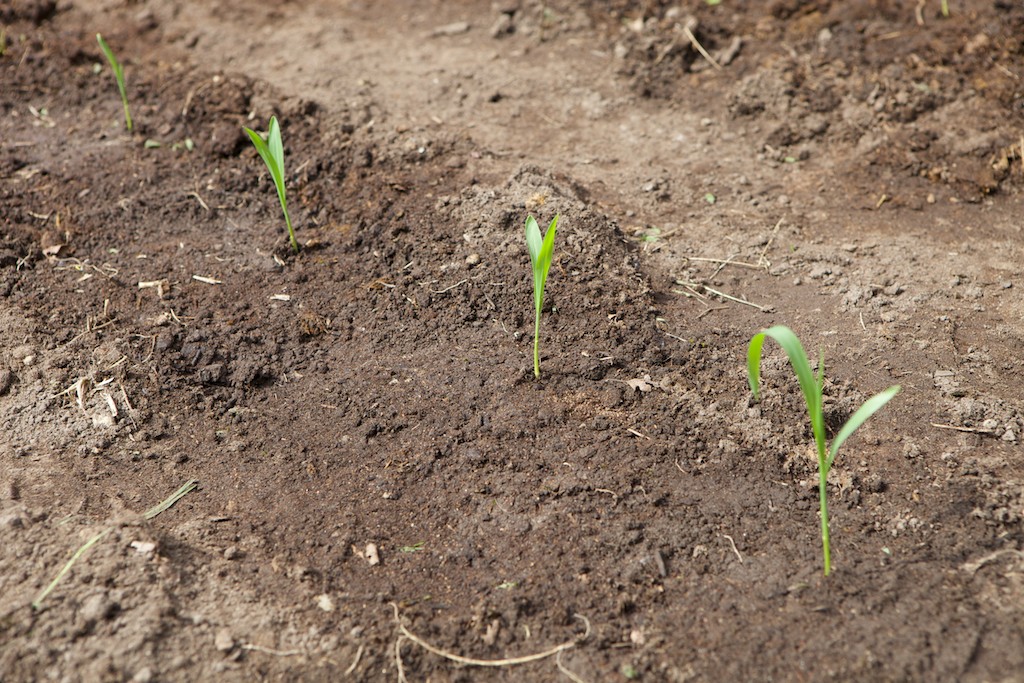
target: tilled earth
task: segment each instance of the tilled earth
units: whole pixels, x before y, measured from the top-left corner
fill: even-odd
[[[241,3],[14,0],[0,5],[0,571],[0,676],[4,681],[381,680],[418,681],[1024,680],[1024,403],[1021,389],[1024,144],[1024,6],[1002,1],[931,2],[648,2],[428,1]],[[816,463],[802,396],[782,351],[766,345],[763,401],[754,403],[746,382],[745,351],[751,335],[772,324],[788,325],[826,358],[826,423],[833,434],[866,397],[894,383],[903,391],[848,442],[829,477],[834,574],[822,576]],[[542,376],[534,379],[532,282],[522,223],[531,212],[543,224],[561,215],[541,330]],[[303,250],[291,253],[272,183],[242,126],[264,129],[273,114],[283,126],[289,206]],[[124,64],[135,129],[126,133],[116,85],[94,38],[101,32]],[[193,479],[199,485],[161,513],[142,515]]]

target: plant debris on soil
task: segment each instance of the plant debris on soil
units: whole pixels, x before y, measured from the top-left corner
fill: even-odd
[[[1000,0],[935,2],[518,0],[242,3],[17,0],[0,5],[0,479],[0,677],[5,681],[381,680],[480,681],[1012,681],[1024,676],[1024,359],[1024,5]],[[766,349],[759,404],[746,386],[745,349],[751,335],[778,323],[829,358],[823,411],[830,438],[868,396],[896,383],[904,390],[850,439],[828,475],[833,575],[821,574],[816,461],[800,395],[781,350]],[[534,378],[532,277],[522,224],[561,216],[543,305],[542,376]],[[289,209],[301,250],[292,251],[270,177],[243,131],[277,116],[286,144]],[[135,127],[126,132],[118,88],[95,39],[101,32],[121,62]]]

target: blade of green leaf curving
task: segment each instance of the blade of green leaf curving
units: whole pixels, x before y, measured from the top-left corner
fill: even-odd
[[[804,397],[820,457],[824,459],[825,437],[824,426],[821,412],[821,382],[824,376],[820,371],[817,377],[811,369],[808,358],[800,341],[792,330],[784,326],[774,326],[763,331],[752,339],[748,348],[748,380],[753,388],[759,379],[759,366],[764,337],[769,337],[775,340],[785,351],[795,372]]]
[[[753,386],[754,379],[760,376],[752,373],[750,369],[759,366],[762,345],[765,336],[772,338],[781,346],[786,353],[795,372],[809,410],[813,415],[814,409],[818,406],[817,389],[817,381],[811,369],[805,352],[798,338],[787,326],[774,326],[763,331],[752,339],[748,352],[748,378]],[[759,337],[761,342],[757,345],[755,357],[755,342]]]
[[[277,159],[273,156],[273,152],[267,141],[259,133],[248,128],[243,128],[249,137],[269,171],[276,188],[280,194],[284,190],[283,180],[283,176]]]
[[[839,449],[848,437],[876,412],[884,406],[902,389],[897,384],[871,397],[855,412],[843,426],[832,442],[826,464],[829,469],[835,459]]]
[[[271,172],[272,161],[267,143],[259,133],[247,127],[243,127],[244,130],[267,167]]]

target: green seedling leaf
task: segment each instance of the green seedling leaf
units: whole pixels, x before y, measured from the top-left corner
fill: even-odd
[[[534,365],[535,377],[540,377],[539,350],[539,333],[545,285],[553,255],[553,248],[559,216],[557,214],[549,225],[543,238],[536,221],[531,214],[526,220],[525,230],[527,244],[532,265],[534,284],[535,324]]]
[[[244,129],[271,174],[285,219],[291,246],[295,253],[299,253],[299,246],[288,213],[284,180],[284,157],[283,144],[279,126],[276,117],[272,117],[269,124],[267,138],[265,139],[258,133],[246,127]]]
[[[424,550],[424,542],[418,542],[412,545],[403,546],[399,548],[400,552],[407,553],[413,553]]]
[[[197,488],[199,483],[197,479],[190,479],[165,500],[146,511],[143,516],[146,520],[150,520],[169,509],[183,497]]]
[[[133,122],[130,113],[128,100],[126,92],[123,70],[121,65],[113,52],[100,33],[96,33],[97,41],[101,49],[110,65],[116,80],[123,106],[126,129],[131,133],[133,130]]]
[[[717,200],[716,196],[712,193],[706,193],[704,196],[705,201],[709,204],[714,204]]]
[[[774,326],[754,336],[749,343],[747,357],[748,381],[755,401],[759,400],[760,380],[760,362],[765,338],[773,338],[786,353],[797,377],[807,408],[817,451],[819,475],[819,503],[824,563],[824,575],[829,576],[831,569],[830,542],[827,507],[827,477],[840,447],[866,420],[879,410],[900,391],[900,386],[893,386],[867,400],[847,421],[829,446],[826,440],[823,411],[824,365],[823,350],[819,355],[818,372],[812,372],[809,360],[800,341],[787,326]]]
[[[827,469],[831,468],[840,447],[850,435],[875,413],[887,404],[900,390],[900,386],[894,386],[869,398],[845,423],[833,440],[829,448],[829,455],[827,461]]]
[[[112,529],[108,528],[96,534],[87,541],[75,552],[67,563],[66,563],[47,587],[42,590],[32,604],[33,610],[39,610],[44,599],[48,596],[86,551],[106,536]]]

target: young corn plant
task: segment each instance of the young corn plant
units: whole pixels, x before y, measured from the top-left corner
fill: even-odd
[[[101,49],[110,65],[116,80],[123,106],[124,116],[126,128],[130,134],[133,130],[133,122],[131,117],[125,85],[123,70],[121,65],[113,52],[101,34],[97,33],[96,38]]]
[[[294,252],[298,253],[300,249],[290,219],[287,207],[284,179],[284,156],[283,145],[279,126],[276,117],[272,117],[269,124],[267,138],[265,139],[258,133],[246,127],[244,129],[266,165],[274,182],[285,219],[291,246]]]
[[[869,398],[849,419],[842,427],[831,443],[827,445],[823,412],[824,356],[820,352],[817,375],[812,372],[808,358],[798,338],[787,326],[774,326],[755,335],[748,345],[748,379],[755,401],[759,399],[760,377],[760,363],[764,341],[768,337],[774,339],[785,351],[796,374],[806,403],[817,450],[819,477],[819,501],[825,577],[831,573],[830,540],[827,507],[827,476],[842,444],[870,417],[894,397],[900,390],[900,386],[893,386]]]
[[[536,221],[531,214],[526,220],[525,228],[526,240],[532,265],[534,285],[535,323],[534,356],[534,367],[535,377],[540,378],[539,335],[545,285],[553,255],[553,249],[559,215],[556,215],[549,225],[543,238]]]

